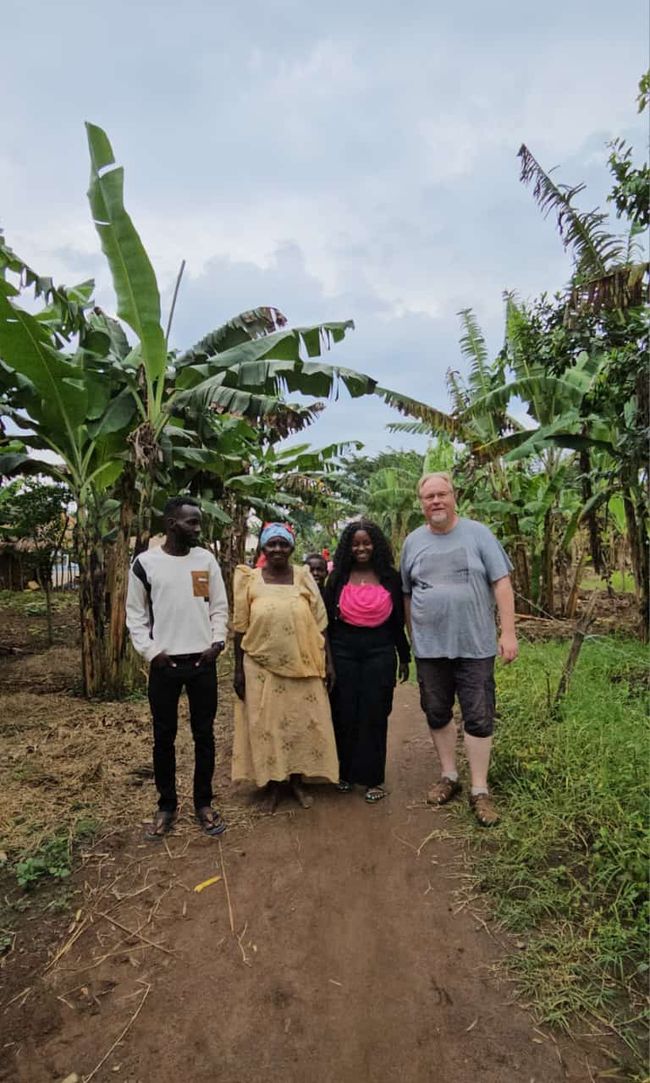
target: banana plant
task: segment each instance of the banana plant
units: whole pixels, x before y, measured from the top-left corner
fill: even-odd
[[[202,444],[200,437],[209,413],[225,413],[253,420],[273,412],[279,395],[291,390],[314,396],[331,395],[343,384],[352,396],[373,392],[376,386],[371,377],[318,361],[333,344],[341,341],[353,325],[351,320],[290,329],[276,308],[253,309],[204,336],[196,345],[178,355],[170,354],[168,341],[171,317],[163,331],[160,294],[154,270],[124,203],[124,171],[117,164],[109,139],[102,129],[88,122],[86,126],[91,168],[88,195],[92,216],[110,269],[117,302],[117,316],[134,333],[136,341],[120,364],[135,377],[129,384],[138,419],[128,437],[132,467],[124,472],[119,498],[122,511],[119,538],[122,555],[115,565],[124,570],[132,519],[137,521],[137,548],[145,547],[150,536],[154,492],[163,479],[164,444],[171,442],[180,458],[192,451],[218,454],[218,445]],[[124,571],[111,590],[112,605],[110,674],[116,681],[124,648],[123,632],[126,582]],[[187,433],[193,433],[188,446]]]
[[[76,504],[75,534],[80,574],[80,607],[83,683],[86,694],[95,695],[102,689],[104,622],[103,570],[104,558],[99,524],[112,485],[124,468],[123,447],[134,412],[133,401],[114,371],[110,355],[110,335],[99,317],[89,322],[90,291],[87,282],[75,290],[58,291],[27,275],[22,279],[47,301],[45,307],[34,315],[18,304],[19,290],[4,274],[0,279],[0,390],[5,400],[4,410],[22,432],[9,449],[0,447],[0,473],[27,472],[45,474],[68,485]],[[5,261],[5,270],[17,273],[19,260],[12,254],[11,263]],[[52,452],[52,457],[40,458],[38,452]]]

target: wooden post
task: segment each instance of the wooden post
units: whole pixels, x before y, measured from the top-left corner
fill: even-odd
[[[567,658],[563,670],[555,697],[552,713],[557,716],[560,704],[568,690],[571,677],[584,641],[585,636],[593,620],[593,612],[598,596],[598,592],[594,590],[585,611],[579,618]]]

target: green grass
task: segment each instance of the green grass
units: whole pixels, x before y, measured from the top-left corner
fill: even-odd
[[[647,722],[648,654],[637,641],[597,638],[585,644],[559,718],[553,721],[550,705],[568,649],[567,643],[524,644],[515,666],[497,667],[500,715],[491,774],[492,787],[505,813],[501,826],[479,838],[475,869],[481,888],[491,896],[491,909],[527,945],[509,960],[524,997],[536,1007],[539,1019],[570,1028],[577,1012],[615,1031],[631,1049],[638,1049],[639,1023],[647,980],[649,838],[647,788],[650,741]]]
[[[28,590],[20,591],[0,590],[0,609],[11,608],[28,615],[45,615],[46,611],[45,597],[41,590]],[[51,595],[52,607],[54,611],[64,610],[70,607],[79,605],[77,591],[53,591]]]
[[[619,593],[634,593],[635,587],[633,574],[629,572],[622,573],[619,569],[612,572],[610,581],[612,589]],[[582,578],[580,585],[583,590],[607,590],[607,584],[605,580],[597,574],[590,572]]]

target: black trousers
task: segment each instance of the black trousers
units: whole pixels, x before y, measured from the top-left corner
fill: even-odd
[[[175,811],[177,807],[175,742],[178,720],[178,704],[182,688],[186,689],[189,703],[191,728],[195,746],[195,761],[193,795],[195,808],[210,805],[212,798],[212,778],[215,764],[214,723],[217,707],[217,680],[216,663],[195,667],[199,655],[173,656],[177,666],[150,667],[148,689],[149,701],[153,719],[153,761],[155,782],[159,795],[158,808],[167,811]]]
[[[385,627],[375,628],[361,628],[337,622],[331,638],[331,645],[336,675],[336,681],[331,697],[332,713],[340,767],[340,779],[372,788],[384,783],[388,717],[392,709],[393,693],[396,677],[396,649]]]

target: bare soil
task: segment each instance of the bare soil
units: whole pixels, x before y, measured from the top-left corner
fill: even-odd
[[[146,703],[90,704],[58,691],[4,693],[0,698],[10,765],[0,764],[0,787],[10,796],[23,786],[22,827],[14,799],[4,827],[23,845],[25,829],[41,821],[41,838],[51,830],[50,805],[63,826],[73,823],[75,802],[103,822],[100,838],[77,849],[78,870],[62,894],[48,889],[25,896],[5,878],[4,891],[13,939],[0,973],[0,1079],[17,1083],[121,1079],[125,1083],[305,1083],[393,1083],[475,1083],[588,1083],[607,1067],[600,1050],[535,1027],[531,1016],[515,1003],[513,987],[497,978],[494,967],[513,946],[491,920],[488,902],[472,896],[470,814],[430,809],[422,799],[434,773],[433,755],[413,686],[399,688],[390,727],[388,799],[369,807],[358,793],[346,795],[314,786],[315,807],[304,811],[286,799],[274,817],[260,815],[249,791],[235,789],[228,780],[231,703],[226,659],[218,724],[217,800],[231,826],[220,841],[202,836],[190,816],[191,743],[184,717],[179,742],[180,791],[186,796],[179,825],[163,844],[143,841],[143,823],[153,812],[156,797],[149,773],[149,734]],[[31,778],[20,778],[20,768],[35,761]],[[16,659],[0,663],[0,684],[10,667]]]

